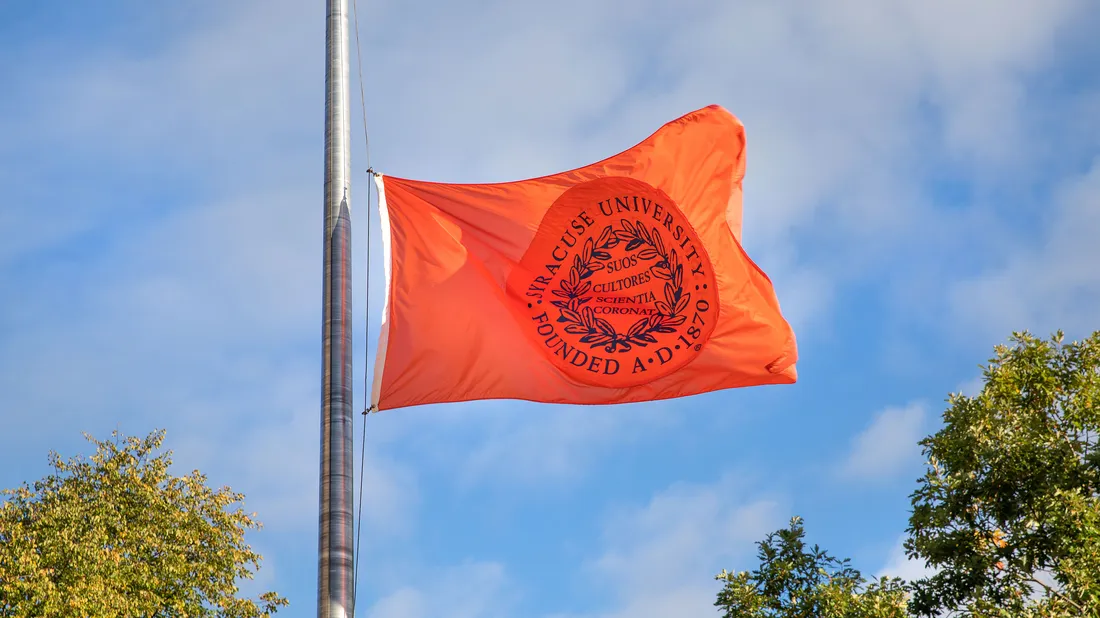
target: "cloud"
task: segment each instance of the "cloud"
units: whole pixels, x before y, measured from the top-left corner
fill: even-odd
[[[977,397],[983,389],[985,384],[985,380],[984,376],[977,376],[960,384],[954,391],[968,397]]]
[[[169,428],[169,448],[186,439],[193,445],[178,450],[204,450],[216,455],[202,459],[204,466],[238,469],[230,484],[243,490],[264,485],[263,494],[297,492],[297,497],[270,502],[263,519],[315,523],[300,497],[316,495],[316,433],[319,369],[292,352],[315,333],[319,321],[308,299],[318,274],[309,268],[309,242],[299,235],[296,193],[215,202],[179,212],[145,228],[144,233],[117,238],[108,249],[89,259],[57,268],[51,281],[41,281],[18,331],[0,341],[0,383],[8,406],[46,411],[60,425],[42,425],[34,415],[11,415],[12,431],[2,442],[42,443],[62,426],[101,433],[120,421],[128,433],[146,432],[155,426]],[[266,450],[277,444],[282,452]],[[282,515],[287,508],[299,514]]]
[[[586,569],[596,581],[607,585],[613,599],[613,609],[588,615],[603,618],[662,618],[672,615],[702,615],[713,611],[713,603],[719,587],[713,578],[722,568],[733,568],[733,562],[746,556],[767,532],[781,525],[781,499],[776,496],[750,494],[745,483],[731,472],[712,484],[676,484],[656,493],[645,506],[623,509],[609,517],[605,529],[603,553],[588,564]]]
[[[904,470],[913,463],[920,451],[918,444],[925,421],[926,411],[924,404],[912,403],[903,408],[888,408],[877,414],[871,424],[852,440],[851,450],[839,469],[840,474],[846,478],[860,480],[875,480],[889,478]]]
[[[928,280],[905,311],[948,308],[950,325],[1003,337],[1009,327],[1086,329],[1095,304],[1096,166],[1077,169],[1076,153],[1095,150],[1097,93],[1035,87],[1065,66],[1067,30],[1089,21],[1089,0],[1021,0],[1008,15],[996,1],[849,0],[794,9],[778,3],[566,0],[548,12],[543,3],[494,0],[473,4],[383,0],[372,3],[363,24],[373,164],[384,172],[445,181],[506,180],[582,165],[629,146],[670,118],[709,103],[723,103],[746,122],[749,142],[745,229],[746,248],[774,279],[779,297],[806,347],[834,324],[831,312],[851,298],[844,286],[892,280],[909,290]],[[2,474],[29,477],[26,454],[79,442],[78,430],[166,426],[181,465],[194,464],[245,493],[269,528],[294,530],[298,540],[267,545],[279,577],[294,582],[294,560],[279,552],[313,552],[317,444],[323,14],[298,1],[195,3],[139,37],[68,37],[49,22],[45,55],[21,48],[4,56],[31,60],[1,67],[11,95],[0,103],[0,395]],[[367,466],[368,526],[382,534],[412,534],[422,522],[420,482],[430,466],[452,466],[448,481],[468,486],[501,482],[518,489],[576,482],[609,451],[657,436],[671,422],[658,408],[574,409],[507,404],[446,407],[371,417]],[[730,565],[769,529],[780,526],[775,498],[755,495],[727,479],[715,485],[681,485],[656,494],[651,503],[616,515],[585,573],[609,587],[613,607],[604,616],[712,613],[713,572]],[[380,615],[454,615],[439,601],[453,595],[469,616],[512,615],[505,565],[476,561],[411,578],[371,608]],[[908,463],[923,416],[909,407],[882,414],[854,443],[844,469],[853,479],[894,473]],[[356,175],[356,314],[361,311],[365,177]],[[1045,199],[1047,181],[1073,169],[1033,226],[1029,216]],[[963,198],[944,199],[936,187],[944,174],[968,187]],[[364,162],[357,112],[353,119],[356,169]],[[376,337],[379,294],[373,294],[372,330]]]
[[[307,401],[299,401],[287,417],[272,409],[276,413],[255,422],[256,428],[236,431],[222,424],[213,423],[208,428],[189,424],[182,434],[170,438],[179,454],[177,463],[190,464],[211,475],[212,480],[229,483],[236,489],[246,492],[245,502],[248,509],[257,513],[267,529],[299,533],[316,528],[318,507],[319,447],[316,433],[319,420],[313,396]],[[370,506],[362,511],[364,536],[374,541],[407,535],[415,527],[417,511],[420,501],[418,478],[413,470],[382,453],[364,448],[366,458],[363,470],[363,502]],[[238,435],[229,449],[223,440],[210,440],[213,433]],[[353,485],[359,494],[360,459],[358,451],[355,456]],[[362,418],[356,418],[355,450],[360,451],[359,424]]]
[[[513,404],[501,407],[490,416],[486,414],[475,427],[479,435],[463,458],[461,482],[466,485],[475,485],[495,481],[526,483],[560,482],[573,480],[609,449],[634,443],[675,423],[667,405],[635,406],[555,406],[552,410],[537,406]]]
[[[97,153],[109,159],[122,159],[140,170],[137,160],[145,156],[185,165],[221,179],[237,174],[254,181],[251,173],[301,158],[303,141],[321,129],[322,117],[304,118],[302,113],[323,103],[323,72],[317,73],[317,62],[323,68],[324,14],[285,0],[255,4],[244,3],[226,7],[213,2],[196,2],[191,19],[181,19],[158,33],[157,45],[149,47],[109,44],[97,46],[69,62],[47,66],[45,75],[26,74],[28,98],[40,104],[38,112],[55,120],[47,129],[49,138],[65,137],[69,144],[68,156]],[[264,149],[273,142],[299,148]]]
[[[898,538],[885,563],[875,577],[897,577],[910,582],[936,574],[937,570],[929,566],[924,560],[907,558],[903,544],[906,538],[904,535]]]
[[[142,234],[124,235],[92,258],[56,268],[52,280],[42,282],[20,314],[21,329],[0,341],[0,386],[7,406],[46,411],[56,424],[43,424],[35,414],[4,415],[12,431],[0,438],[1,448],[58,448],[58,426],[70,427],[73,439],[84,429],[101,436],[118,425],[130,434],[168,427],[167,446],[177,452],[179,465],[198,468],[246,495],[246,506],[257,511],[269,531],[308,530],[316,526],[320,371],[311,352],[320,321],[314,299],[320,272],[311,240],[300,231],[316,218],[300,205],[312,201],[309,192],[260,193],[192,205],[146,225]],[[409,532],[418,502],[416,474],[380,452],[370,452],[366,464],[365,494],[373,506],[364,512],[371,537]]]
[[[781,524],[779,497],[751,493],[744,481],[731,472],[708,484],[677,483],[658,492],[644,505],[619,507],[607,515],[599,548],[575,576],[605,599],[600,610],[585,609],[552,613],[536,610],[534,614],[554,618],[664,618],[674,615],[706,615],[714,611],[713,602],[720,586],[713,578],[718,572],[750,554],[763,535]],[[368,610],[369,618],[417,618],[441,615],[478,618],[515,615],[525,587],[534,586],[512,581],[499,563],[472,561],[442,569],[420,568],[415,583],[397,583]]]
[[[1092,266],[1100,260],[1100,246],[1094,240],[1100,236],[1100,158],[1096,158],[1084,174],[1065,181],[1055,191],[1049,209],[1043,218],[1045,230],[1028,229],[1018,243],[1013,242],[1001,265],[979,275],[956,282],[951,289],[950,304],[962,325],[992,337],[1005,337],[1009,332],[1027,330],[1044,337],[1058,328],[1082,335],[1096,328],[1094,307],[1100,302],[1100,273]]]
[[[250,535],[246,535],[246,540],[251,546],[253,551],[262,557],[259,569],[254,571],[252,579],[238,579],[237,584],[240,590],[240,595],[250,598],[256,598],[269,591],[278,590],[279,572],[275,559],[268,547],[260,543],[253,542]]]
[[[270,530],[316,527],[317,438],[320,371],[312,355],[321,318],[318,314],[320,213],[320,146],[309,148],[321,126],[308,93],[324,86],[309,58],[323,56],[323,14],[310,18],[291,2],[272,2],[261,11],[196,4],[186,18],[161,23],[155,46],[99,45],[37,71],[12,70],[16,93],[0,128],[7,138],[0,154],[23,152],[9,161],[17,182],[0,187],[0,296],[20,301],[0,303],[0,408],[12,431],[0,438],[0,450],[41,450],[69,443],[57,427],[102,434],[117,426],[131,434],[164,426],[180,467],[197,467],[242,492]],[[402,527],[415,503],[415,484],[409,474],[381,456],[368,460],[368,490],[387,498],[369,524],[391,530]],[[29,163],[35,144],[64,144],[39,164]],[[46,37],[50,54],[71,43]],[[33,409],[55,421],[44,425],[38,415],[8,412]],[[319,34],[322,44],[308,51]]]
[[[505,618],[515,615],[511,612],[515,595],[503,566],[494,562],[474,562],[470,561],[453,567],[431,570],[418,579],[419,584],[402,586],[386,594],[371,606],[358,611],[370,618],[431,618],[442,616],[453,618]]]
[[[420,406],[378,413],[369,417],[368,433],[373,446],[407,462],[415,461],[421,471],[441,474],[438,479],[463,491],[477,490],[489,487],[506,487],[510,492],[535,486],[562,489],[590,479],[589,473],[609,456],[661,438],[681,424],[682,402],[675,401],[613,406],[547,405],[516,401],[476,401],[434,406]]]

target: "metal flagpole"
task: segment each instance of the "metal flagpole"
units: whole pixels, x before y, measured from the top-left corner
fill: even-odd
[[[351,308],[351,249],[349,200],[350,178],[350,132],[348,83],[349,79],[347,0],[328,0],[326,41],[325,154],[323,269],[322,413],[321,426],[318,579],[318,618],[352,618],[354,614],[353,599],[353,447]]]

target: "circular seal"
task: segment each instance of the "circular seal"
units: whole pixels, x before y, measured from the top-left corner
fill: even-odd
[[[677,206],[664,192],[639,180],[625,177],[606,177],[579,184],[565,191],[546,212],[531,244],[507,281],[509,295],[518,301],[521,326],[562,372],[578,382],[611,388],[641,385],[669,374],[693,360],[708,340],[717,320],[718,302],[714,271],[700,238]]]

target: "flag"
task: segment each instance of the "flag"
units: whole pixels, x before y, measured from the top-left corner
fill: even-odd
[[[539,178],[492,184],[446,184],[375,175],[381,211],[386,295],[373,384],[372,405],[379,410],[434,403],[495,399],[577,404],[609,404],[672,398],[737,387],[796,382],[796,345],[793,331],[782,315],[771,281],[741,247],[742,180],[745,168],[745,141],[742,123],[720,106],[708,106],[666,124],[640,144],[595,164]]]

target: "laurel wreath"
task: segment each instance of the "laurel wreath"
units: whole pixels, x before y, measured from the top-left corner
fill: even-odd
[[[550,302],[561,311],[557,321],[566,324],[564,332],[582,335],[579,342],[588,344],[593,348],[603,345],[606,352],[629,351],[635,346],[644,347],[657,341],[653,333],[672,333],[687,320],[684,314],[691,295],[683,291],[683,267],[675,250],[666,248],[657,228],[649,228],[641,221],[631,222],[622,218],[617,226],[608,224],[596,239],[590,236],[585,242],[581,252],[575,255],[567,278],[562,278],[559,288],[552,291],[553,295],[562,299]],[[654,277],[665,280],[664,299],[655,302],[656,313],[638,320],[624,333],[619,333],[609,321],[594,314],[591,307],[585,305],[591,300],[592,284],[588,280],[594,273],[604,269],[606,263],[613,256],[607,251],[625,242],[625,251],[630,252],[642,248],[637,257],[642,260],[655,261],[648,269]]]

